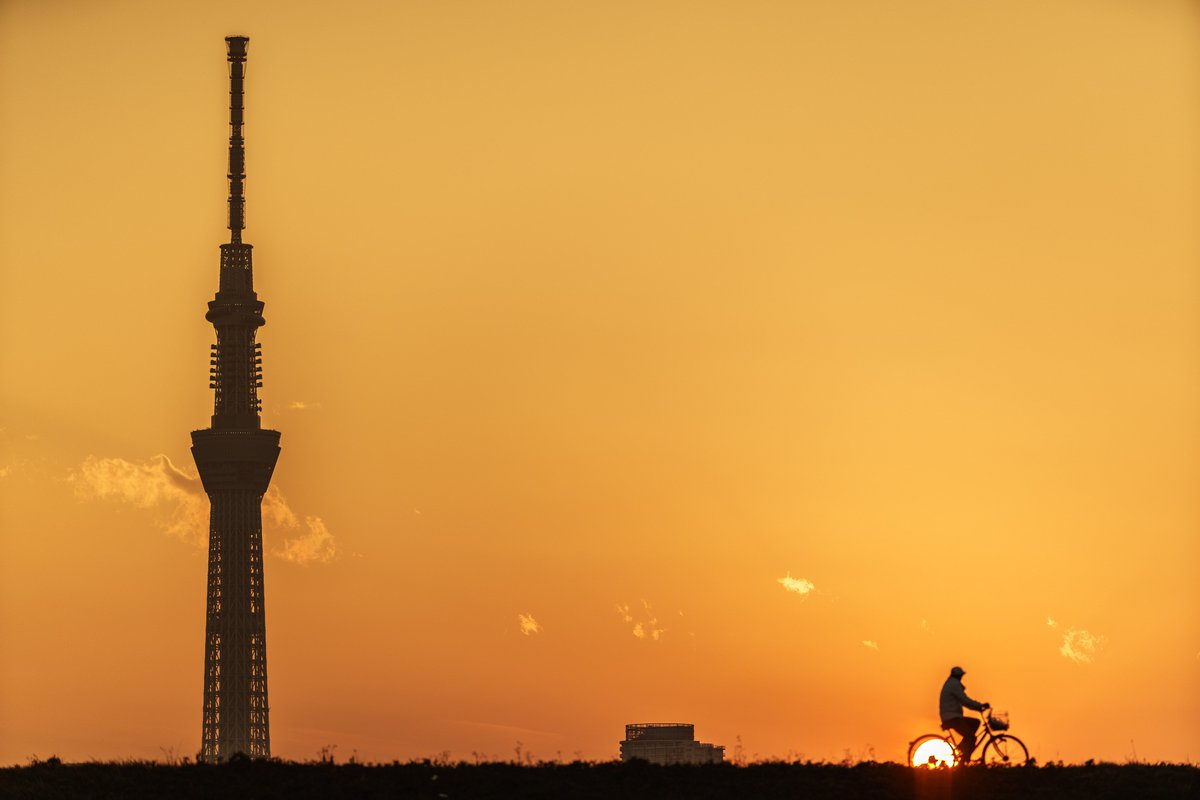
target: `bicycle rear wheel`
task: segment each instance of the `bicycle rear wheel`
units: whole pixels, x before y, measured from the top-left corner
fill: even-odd
[[[982,760],[985,765],[992,766],[1024,766],[1028,761],[1028,751],[1024,744],[1016,737],[1006,734],[1000,734],[989,739],[984,748]]]
[[[911,743],[908,752],[908,764],[913,767],[931,768],[948,767],[953,766],[956,761],[956,754],[953,744],[946,737],[935,734],[926,734],[920,736]]]

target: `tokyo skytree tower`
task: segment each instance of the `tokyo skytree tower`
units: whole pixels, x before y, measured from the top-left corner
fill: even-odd
[[[262,385],[261,346],[255,342],[257,329],[264,324],[263,304],[253,290],[252,246],[241,241],[245,218],[244,180],[243,95],[248,37],[226,37],[230,84],[230,131],[228,165],[230,243],[220,245],[219,287],[205,317],[215,327],[216,343],[211,346],[210,388],[215,389],[214,410],[209,428],[192,432],[192,453],[211,506],[204,657],[203,721],[200,757],[207,762],[225,761],[237,752],[253,757],[270,757],[261,504],[280,452],[278,431],[261,429],[259,390]]]

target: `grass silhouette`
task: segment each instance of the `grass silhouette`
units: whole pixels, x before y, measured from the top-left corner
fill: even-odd
[[[251,797],[266,800],[304,800],[308,798],[416,798],[438,800],[513,798],[729,798],[801,797],[810,800],[868,797],[925,799],[1054,798],[1089,800],[1200,798],[1200,768],[1190,765],[1110,764],[1058,765],[1002,769],[975,767],[935,771],[911,769],[900,764],[867,762],[856,764],[762,762],[745,765],[657,766],[639,762],[530,762],[522,752],[521,762],[436,763],[432,760],[390,764],[334,763],[330,757],[305,763],[239,760],[218,766],[190,763],[128,762],[67,764],[53,758],[17,767],[0,768],[0,796],[8,800],[74,798],[170,798]]]

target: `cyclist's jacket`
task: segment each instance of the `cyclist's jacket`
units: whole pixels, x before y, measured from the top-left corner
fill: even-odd
[[[940,717],[943,722],[963,717],[963,706],[976,711],[983,711],[983,704],[966,695],[964,686],[958,678],[949,677],[944,684],[940,693],[939,704]]]

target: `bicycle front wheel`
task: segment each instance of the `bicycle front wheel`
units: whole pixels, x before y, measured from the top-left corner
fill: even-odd
[[[919,737],[910,744],[908,755],[908,764],[913,767],[934,768],[954,766],[956,759],[956,754],[952,743],[944,737],[936,734],[926,734]]]
[[[1006,734],[1000,734],[993,737],[986,743],[982,757],[983,763],[989,766],[1024,766],[1028,761],[1028,751],[1024,744],[1016,737]]]

